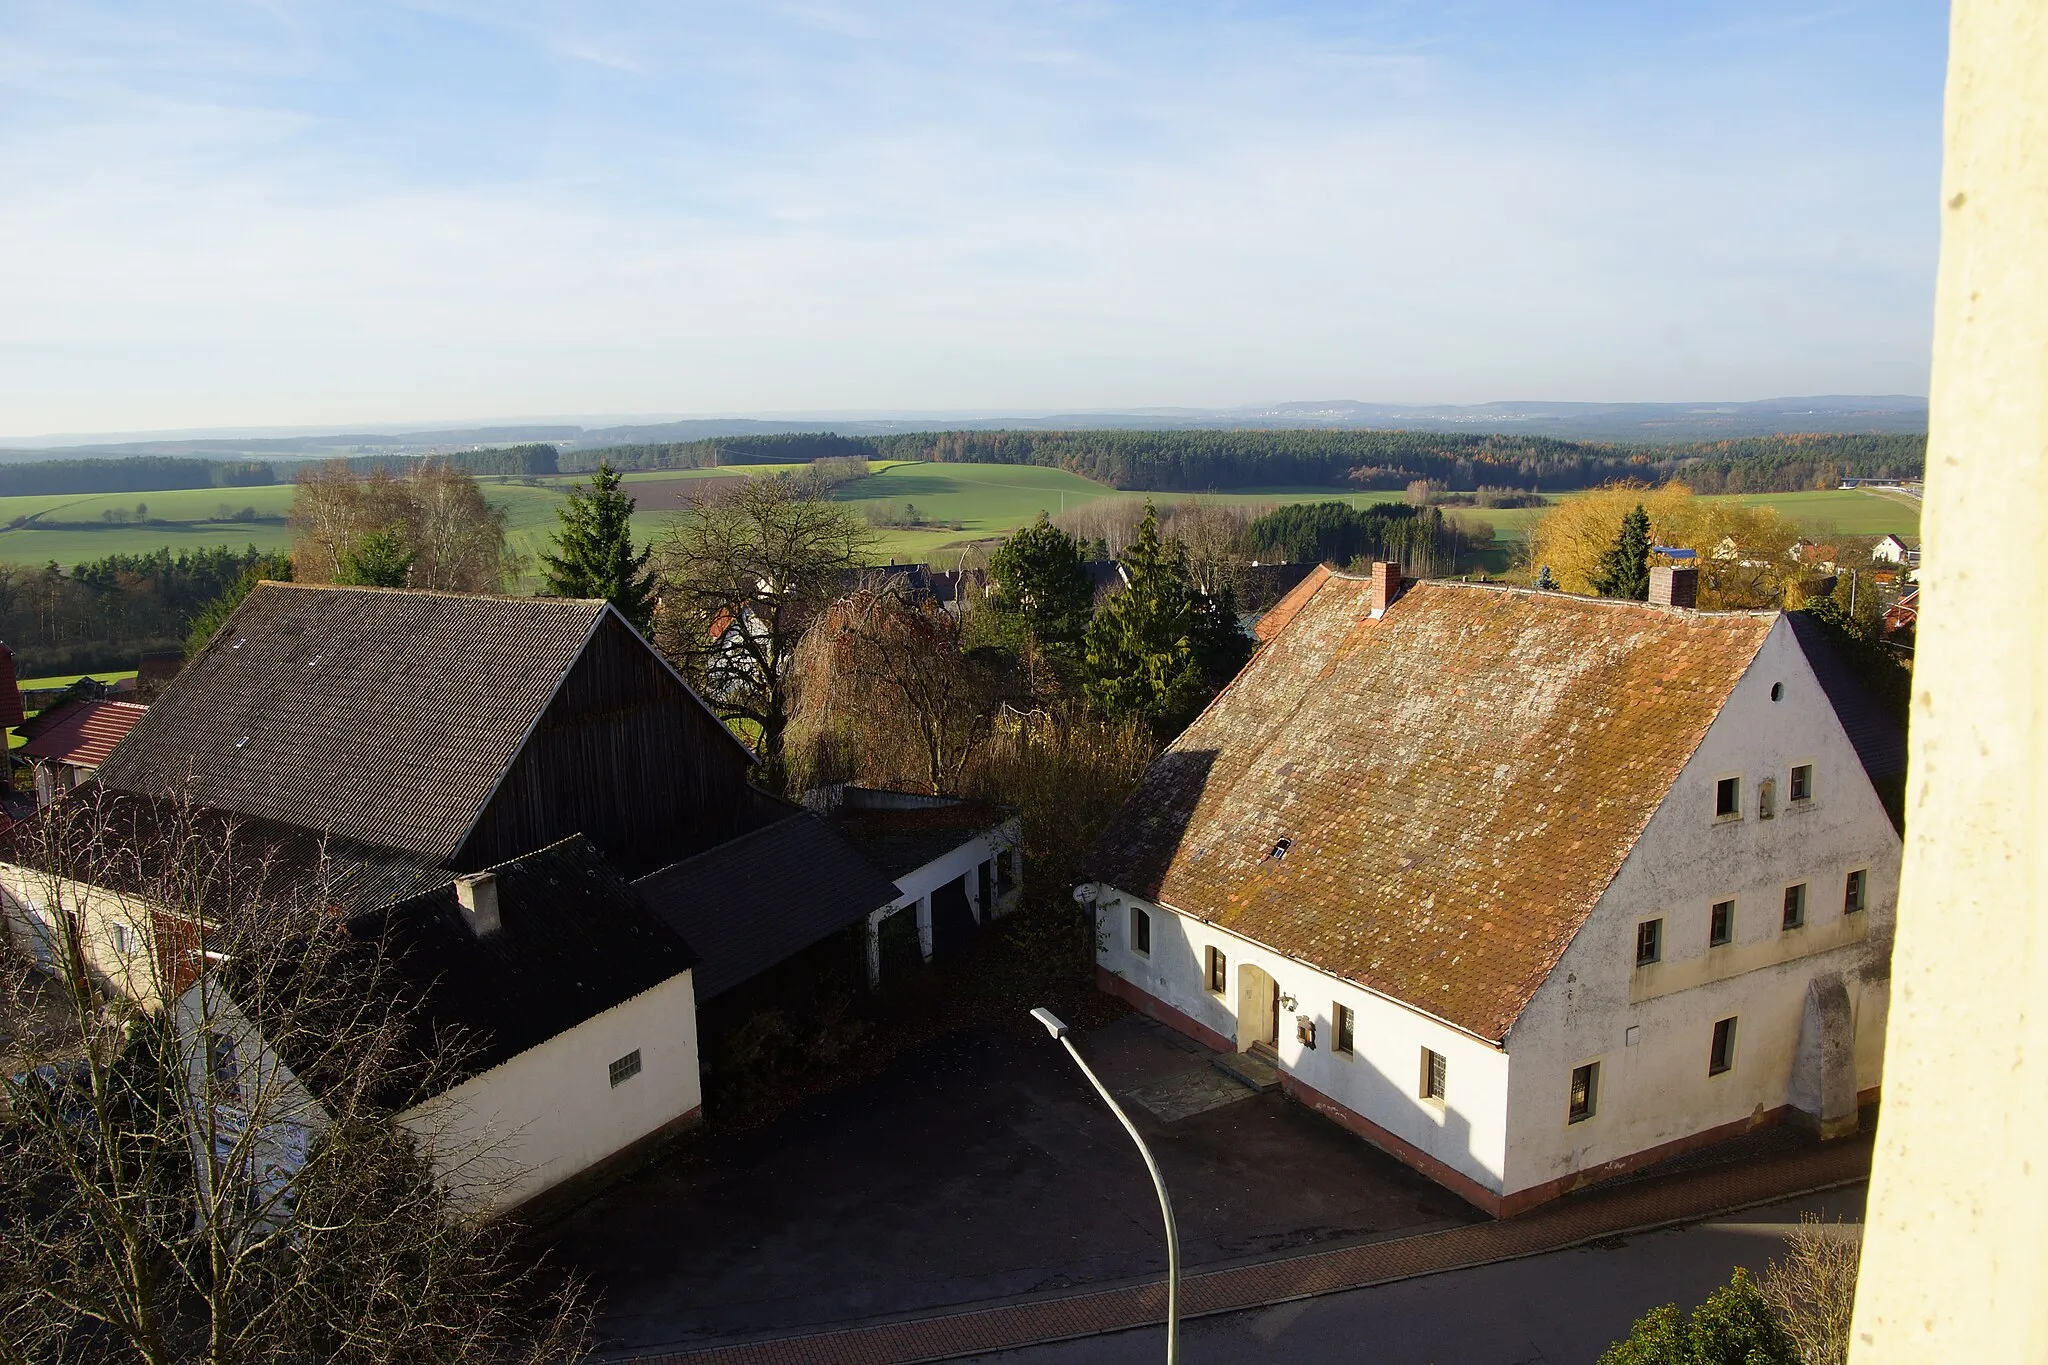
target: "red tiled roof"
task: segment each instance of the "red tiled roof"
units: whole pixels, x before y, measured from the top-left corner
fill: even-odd
[[[1332,572],[1328,565],[1318,564],[1302,581],[1278,600],[1255,624],[1253,634],[1262,643],[1272,640],[1291,622],[1322,585],[1330,579]]]
[[[1492,1040],[1502,1039],[1585,920],[1772,627],[1775,613],[1710,614],[1482,585],[1421,582],[1373,622],[1368,581],[1336,573],[1150,769],[1089,860],[1090,876],[1208,921]]]
[[[83,699],[62,703],[19,727],[26,740],[21,752],[27,756],[81,767],[98,768],[148,709],[145,705],[127,702]]]

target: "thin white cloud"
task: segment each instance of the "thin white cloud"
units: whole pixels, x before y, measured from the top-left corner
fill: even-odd
[[[53,99],[37,122],[0,119],[0,431],[377,418],[446,412],[1096,406],[1235,402],[1322,395],[1409,399],[1732,396],[1920,387],[1932,226],[1905,212],[1895,150],[1832,122],[1761,132],[1767,112],[1728,111],[1653,138],[1564,102],[1522,105],[1477,87],[1428,32],[1370,38],[1301,21],[1134,28],[1116,12],[947,7],[893,13],[826,5],[778,6],[781,28],[712,8],[602,11],[510,5],[421,7],[411,18],[504,42],[519,74],[454,72],[439,103],[416,83],[371,80],[369,57],[301,11],[225,45],[174,24],[146,43],[63,26],[27,40],[0,109]]]

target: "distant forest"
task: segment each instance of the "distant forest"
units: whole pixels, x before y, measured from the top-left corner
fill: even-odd
[[[173,554],[168,548],[147,554],[118,554],[79,564],[67,574],[53,564],[40,568],[0,562],[0,637],[14,653],[17,677],[39,677],[135,667],[142,651],[181,649],[193,615],[235,584],[245,570],[271,562],[253,547],[242,552],[215,547]]]
[[[0,496],[150,492],[200,488],[261,486],[295,481],[299,464],[164,456],[137,456],[117,458],[80,458],[0,465]],[[400,475],[426,459],[440,460],[474,475],[544,476],[558,472],[557,447],[547,444],[526,444],[428,456],[378,455],[352,457],[346,462],[359,474],[381,469]]]
[[[564,472],[584,471],[605,462],[620,470],[657,470],[808,461],[828,457],[1004,463],[1062,468],[1125,490],[1189,491],[1307,485],[1365,489],[1402,489],[1414,480],[1431,480],[1460,491],[1485,486],[1546,491],[1586,488],[1621,478],[1683,479],[1699,493],[1768,492],[1834,487],[1843,478],[1917,478],[1925,468],[1924,434],[1788,435],[1674,445],[1613,445],[1538,437],[1397,431],[1260,430],[963,431],[848,437],[825,433],[729,437],[573,451],[560,459]]]

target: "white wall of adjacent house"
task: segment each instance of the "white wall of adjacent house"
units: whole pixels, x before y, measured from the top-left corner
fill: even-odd
[[[1179,914],[1115,888],[1103,887],[1098,900],[1098,964],[1197,1023],[1243,1047],[1260,1025],[1238,1019],[1244,970],[1254,967],[1272,979],[1283,998],[1275,1049],[1282,1067],[1294,1078],[1490,1191],[1501,1192],[1506,1160],[1509,1067],[1507,1056],[1491,1045],[1443,1022],[1200,920]],[[1426,1097],[1425,1049],[1444,1057],[1442,1100]],[[1338,1051],[1338,1005],[1353,1011],[1353,1051]],[[1225,957],[1225,990],[1209,991],[1209,952],[1212,947]],[[1150,952],[1140,952],[1134,945],[1133,908],[1149,916]],[[1312,1025],[1312,1043],[1300,1036],[1301,1015]]]
[[[490,1209],[508,1209],[567,1180],[699,1108],[701,1099],[693,974],[686,971],[468,1080],[400,1117],[429,1147],[446,1188],[465,1201]]]
[[[154,1012],[162,1003],[154,945],[158,918],[147,901],[111,890],[48,876],[24,866],[0,862],[0,916],[5,916],[7,933],[45,970],[55,970],[60,951],[60,915],[69,915],[78,925],[82,953],[101,985]]]
[[[1781,618],[1588,919],[1511,1031],[1506,1188],[1511,1194],[1790,1105],[1810,982],[1837,975],[1847,992],[1858,1090],[1879,1086],[1901,842],[1785,620]],[[1593,1113],[1574,1123],[1569,1114],[1575,1068],[1598,1066]],[[1710,1075],[1716,1023],[1734,1018],[1732,1066]],[[1637,966],[1639,925],[1660,919],[1657,961]],[[1734,904],[1730,942],[1710,944],[1715,904]],[[1716,815],[1719,784],[1730,777],[1739,781],[1738,814]],[[1805,886],[1804,925],[1784,926],[1786,891]],[[1864,910],[1845,908],[1847,877],[1865,872]],[[1811,767],[1811,796],[1790,801],[1794,767]],[[1767,782],[1772,810],[1762,818]]]

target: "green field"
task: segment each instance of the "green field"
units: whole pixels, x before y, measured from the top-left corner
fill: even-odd
[[[879,561],[945,561],[971,543],[999,538],[1026,524],[1042,510],[1053,515],[1107,497],[1252,505],[1334,500],[1360,506],[1401,500],[1400,492],[1350,492],[1320,487],[1280,486],[1215,493],[1123,493],[1063,470],[1020,465],[903,462],[877,466],[877,472],[834,493],[857,510],[914,507],[919,520],[936,525],[878,530],[874,550]],[[71,564],[115,553],[146,553],[167,545],[174,551],[212,546],[288,549],[289,533],[283,522],[295,490],[292,485],[73,496],[0,497],[0,561]],[[1743,504],[1771,507],[1818,533],[1917,535],[1918,507],[1907,499],[1859,490],[1734,495]],[[506,510],[511,542],[532,573],[557,524],[555,513],[577,478],[565,476],[536,482],[483,479],[486,498]],[[712,469],[631,473],[624,479],[647,503],[632,521],[642,539],[657,538],[676,514],[680,491],[664,495],[653,485],[790,470],[801,466],[731,466]],[[1451,509],[1449,516],[1488,523],[1495,529],[1496,569],[1505,568],[1542,509]],[[138,504],[146,504],[148,521],[106,522],[101,514],[111,509],[134,515]],[[221,509],[253,508],[260,520],[246,523],[220,520]]]

